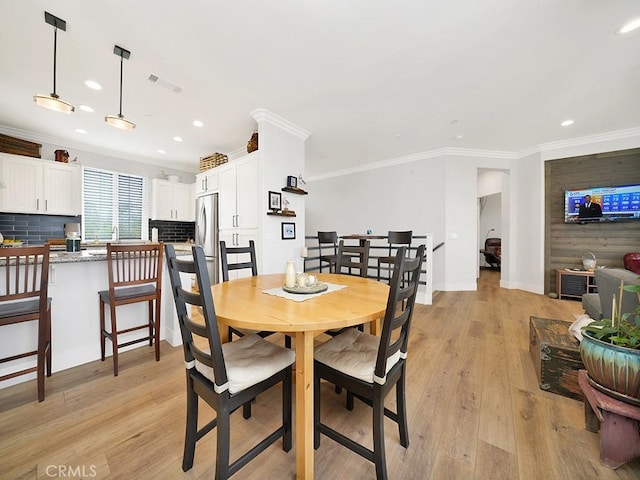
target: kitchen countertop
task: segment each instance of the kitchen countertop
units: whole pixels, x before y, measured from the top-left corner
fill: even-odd
[[[53,251],[50,252],[50,264],[76,263],[87,262],[105,261],[107,257],[106,252],[106,243],[104,246],[96,245],[98,246],[87,245],[83,246],[85,249],[79,252]],[[172,245],[173,245],[178,256],[189,254],[191,252],[191,248],[194,244],[183,242],[167,242]]]

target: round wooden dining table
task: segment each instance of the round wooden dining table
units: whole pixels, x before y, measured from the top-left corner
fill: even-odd
[[[297,301],[265,293],[264,290],[282,287],[284,283],[284,273],[242,278],[216,284],[211,287],[218,321],[224,325],[254,330],[262,330],[286,333],[294,338],[296,355],[295,370],[296,425],[295,430],[297,479],[313,479],[314,474],[313,421],[313,358],[314,338],[327,330],[370,323],[372,333],[378,333],[379,325],[378,319],[384,316],[389,289],[388,285],[366,278],[336,274],[317,274],[318,282],[345,285],[345,288],[301,301]],[[221,336],[224,342],[227,328],[220,328]]]

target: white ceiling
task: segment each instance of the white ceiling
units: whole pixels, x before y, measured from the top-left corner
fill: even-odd
[[[228,153],[245,146],[256,125],[249,112],[263,107],[312,133],[307,142],[307,175],[449,147],[520,152],[544,143],[640,127],[640,30],[623,36],[614,33],[624,23],[640,15],[639,0],[281,0],[277,2],[200,0],[102,0],[0,0],[0,126],[15,132],[31,132],[36,139],[66,147],[73,157],[72,146],[197,172],[199,157],[216,152]],[[32,100],[33,94],[52,92],[53,27],[44,22],[45,10],[67,21],[67,31],[58,33],[57,94],[77,107],[75,113],[69,116],[40,108]],[[119,58],[113,54],[114,43],[131,51],[131,58],[124,63],[123,115],[138,126],[129,133],[105,125],[104,114],[118,114]],[[151,73],[183,87],[179,95],[146,80]],[[82,83],[89,78],[103,84],[103,91],[92,91]],[[77,108],[81,103],[92,106],[96,113],[85,113]],[[567,117],[576,121],[571,127],[559,127]],[[190,122],[201,119],[206,125],[198,130]],[[177,134],[185,139],[180,145],[171,139]],[[76,134],[75,128],[85,128],[87,135]]]

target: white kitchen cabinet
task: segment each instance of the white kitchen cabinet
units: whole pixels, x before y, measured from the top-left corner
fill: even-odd
[[[0,158],[1,178],[6,188],[0,189],[1,209],[4,212],[59,215],[79,215],[81,211],[80,178],[80,167],[76,165],[70,165],[58,162],[44,161],[16,155],[2,154]]]
[[[193,185],[158,179],[153,179],[151,191],[151,220],[158,220],[181,221],[195,221],[195,206],[193,192]]]
[[[211,169],[200,173],[196,175],[196,182],[195,184],[196,196],[200,196],[218,191],[218,175],[217,170]]]
[[[259,207],[258,194],[259,188],[258,165],[258,155],[250,154],[243,158],[218,168],[219,202],[219,230],[246,229],[253,229],[258,228],[258,213]]]

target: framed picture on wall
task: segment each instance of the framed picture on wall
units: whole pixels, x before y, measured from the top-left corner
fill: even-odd
[[[281,209],[282,200],[281,197],[281,193],[272,191],[268,191],[268,201],[269,207],[272,211],[276,212]]]
[[[292,188],[297,188],[297,177],[293,176],[287,176],[287,187]]]
[[[290,239],[294,239],[296,238],[295,227],[295,223],[289,222],[282,222],[281,225],[281,238],[284,240]]]

